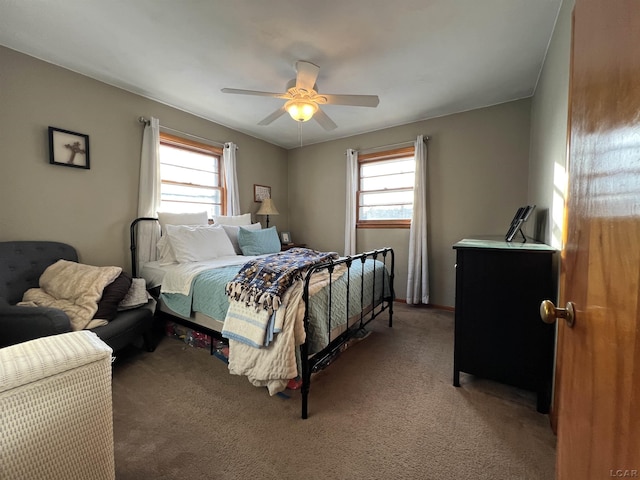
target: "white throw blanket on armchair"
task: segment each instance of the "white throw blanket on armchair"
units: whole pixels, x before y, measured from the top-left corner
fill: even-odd
[[[32,302],[38,306],[51,307],[63,310],[69,317],[72,330],[77,331],[88,327],[98,309],[98,303],[102,296],[104,288],[116,279],[122,271],[121,267],[110,266],[104,267],[92,266],[64,260],[60,260],[48,267],[42,274],[39,280],[40,288],[32,288],[26,291],[23,297],[23,302],[27,303]],[[94,327],[99,325],[93,324]]]

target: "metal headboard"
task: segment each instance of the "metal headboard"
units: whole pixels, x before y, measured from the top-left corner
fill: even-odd
[[[158,218],[150,217],[142,217],[134,219],[130,226],[130,241],[132,277],[137,277],[138,272],[137,255],[137,228],[138,223],[145,221],[150,221],[159,222]]]

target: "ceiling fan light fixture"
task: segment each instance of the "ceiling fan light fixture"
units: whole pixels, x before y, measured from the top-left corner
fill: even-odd
[[[284,99],[286,103],[260,121],[257,125],[268,125],[282,116],[286,112],[296,121],[300,123],[308,121],[313,118],[323,128],[328,131],[338,127],[320,107],[326,104],[369,107],[377,107],[380,99],[375,95],[325,94],[319,96],[316,81],[319,71],[319,66],[309,62],[300,60],[295,63],[296,78],[290,80],[286,85],[286,92],[280,93],[230,88],[222,88],[223,93],[251,95]]]
[[[318,109],[318,105],[313,102],[301,99],[292,99],[285,104],[285,109],[294,120],[301,122],[305,122],[311,119]]]

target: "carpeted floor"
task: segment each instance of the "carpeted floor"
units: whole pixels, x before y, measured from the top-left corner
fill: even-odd
[[[535,412],[535,394],[462,374],[460,388],[452,387],[453,335],[453,313],[397,304],[392,329],[386,326],[386,315],[373,321],[370,335],[344,352],[333,364],[313,378],[309,400],[309,419],[301,421],[299,391],[287,391],[292,398],[270,397],[266,389],[253,387],[244,377],[229,375],[225,364],[204,349],[193,348],[176,339],[165,337],[153,353],[139,352],[116,361],[113,376],[114,422],[117,479],[395,479],[554,479],[555,438],[550,429],[548,416]]]

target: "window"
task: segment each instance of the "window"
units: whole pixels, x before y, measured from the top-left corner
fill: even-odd
[[[415,169],[414,147],[399,149],[362,155],[358,157],[359,171],[357,200],[357,226],[361,228],[391,227],[398,228],[410,228],[413,209],[413,196]]]
[[[225,197],[223,173],[221,166],[222,149],[171,135],[160,133],[160,144],[161,210],[175,212],[199,211],[207,210],[210,218],[215,215],[223,215],[225,211],[224,201]]]

